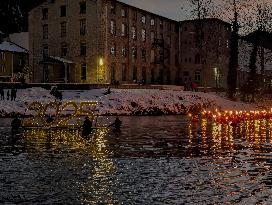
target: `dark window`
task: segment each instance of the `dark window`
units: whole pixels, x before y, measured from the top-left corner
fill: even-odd
[[[187,27],[184,27],[184,31],[187,31]]]
[[[133,80],[137,81],[137,67],[135,65],[133,68]]]
[[[126,64],[122,64],[122,81],[126,81],[127,79],[127,68]]]
[[[83,63],[81,66],[81,80],[86,80],[87,78],[87,67],[86,63]]]
[[[80,45],[80,54],[81,56],[85,56],[86,54],[86,43],[85,42],[81,42]]]
[[[62,44],[61,47],[61,56],[63,57],[67,56],[67,50],[68,52],[67,45],[66,44]]]
[[[115,12],[116,8],[116,5],[113,1],[111,4],[110,10],[112,14],[113,14],[117,13]]]
[[[48,45],[43,45],[43,56],[44,58],[48,57],[49,53],[48,49]]]
[[[86,14],[86,2],[80,2],[80,14]]]
[[[142,60],[145,61],[146,59],[146,50],[144,49],[142,49]]]
[[[42,11],[42,18],[43,20],[47,20],[48,18],[48,8],[43,8]]]
[[[188,77],[189,76],[189,72],[188,71],[184,71],[183,74],[183,76]]]
[[[135,9],[133,12],[133,20],[136,21],[137,21],[137,11]]]
[[[44,25],[43,26],[43,39],[48,39],[48,25],[46,24]]]
[[[153,67],[151,70],[151,83],[154,83],[155,81],[155,73]]]
[[[81,19],[80,22],[80,35],[85,35],[86,33],[86,19]]]
[[[111,67],[111,81],[117,80],[115,78],[115,64],[112,64]]]
[[[185,58],[185,62],[187,62],[187,58]]]
[[[60,17],[66,17],[66,6],[61,6],[60,9]]]
[[[200,64],[200,55],[198,53],[195,57],[195,64]]]
[[[142,82],[144,82],[145,84],[146,80],[146,67],[142,67]]]
[[[61,25],[61,37],[66,37],[67,30],[66,25],[67,27],[67,23],[66,22],[62,22]]]

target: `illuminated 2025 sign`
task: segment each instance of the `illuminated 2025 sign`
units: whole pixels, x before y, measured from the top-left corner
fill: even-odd
[[[80,118],[82,116],[88,116],[91,120],[95,120],[96,116],[95,113],[98,102],[94,101],[88,101],[80,102],[79,106],[76,102],[74,102],[70,101],[63,104],[61,104],[58,102],[51,102],[45,105],[40,102],[35,102],[31,103],[28,107],[28,111],[34,111],[31,118],[24,120],[23,125],[23,126],[27,127],[28,126],[39,126],[41,125],[45,127],[56,125],[54,126],[67,126],[72,119]],[[54,109],[54,114],[48,113],[49,109]],[[45,117],[49,115],[55,116],[49,120]],[[72,112],[68,114],[64,112]]]

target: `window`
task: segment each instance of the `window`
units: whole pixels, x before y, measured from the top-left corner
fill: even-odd
[[[86,56],[86,42],[81,42],[80,45],[80,55],[82,56]]]
[[[151,63],[154,63],[155,61],[155,51],[153,50],[151,50]]]
[[[42,18],[43,20],[47,20],[48,18],[48,8],[43,8],[42,11]]]
[[[121,15],[122,17],[126,17],[126,11],[123,7],[123,9],[121,9]]]
[[[66,22],[62,22],[61,25],[61,37],[66,37],[67,29],[67,23]]]
[[[115,75],[116,71],[115,67],[116,67],[114,63],[112,64],[111,65],[111,80],[112,82],[115,81]]]
[[[144,29],[142,29],[142,41],[145,42],[146,40],[146,30]]]
[[[187,31],[187,27],[184,27],[184,31]]]
[[[195,57],[195,64],[200,64],[200,54],[197,54]]]
[[[127,49],[124,45],[122,48],[122,56],[125,57],[127,56]]]
[[[111,14],[115,14],[115,10],[116,6],[114,2],[112,2],[111,5],[110,10]]]
[[[80,22],[80,35],[82,36],[86,34],[86,19],[81,19]]]
[[[159,22],[160,27],[162,28],[163,26],[163,21],[161,19]]]
[[[5,65],[1,65],[1,72],[4,73],[5,71]]]
[[[126,81],[127,79],[127,68],[126,64],[122,64],[122,81]]]
[[[183,76],[188,77],[189,76],[189,72],[188,71],[184,71],[183,74]]]
[[[136,21],[137,21],[137,11],[135,9],[133,12],[133,20]]]
[[[226,43],[226,47],[229,48],[229,40],[227,40]]]
[[[155,39],[155,32],[153,31],[151,31],[150,35],[151,33],[151,43],[154,43]]]
[[[1,59],[1,60],[5,60],[5,53],[3,52],[1,52],[1,57],[0,55]]]
[[[137,67],[135,65],[133,68],[133,80],[137,81]]]
[[[154,26],[155,25],[155,21],[156,20],[152,19],[150,21],[151,26]]]
[[[142,49],[142,60],[145,61],[146,59],[146,50],[144,49]]]
[[[110,31],[112,35],[116,35],[116,26],[115,21],[111,20],[110,25]]]
[[[137,27],[133,27],[131,28],[132,34],[132,39],[136,40],[137,39],[136,28]]]
[[[142,67],[142,82],[144,82],[145,84],[146,80],[146,67]]]
[[[132,47],[132,57],[133,59],[137,59],[137,48],[136,47]]]
[[[87,67],[86,63],[82,63],[81,66],[81,80],[86,80],[87,78]]]
[[[66,6],[61,6],[60,9],[60,17],[66,17]]]
[[[114,45],[112,46],[110,51],[112,55],[115,55],[116,53],[116,44],[112,44]]]
[[[146,16],[142,16],[141,20],[144,25],[146,22]]]
[[[46,24],[44,25],[43,26],[43,39],[48,39],[48,25]]]
[[[67,56],[67,51],[68,51],[67,47],[67,43],[66,45],[65,43],[61,45],[61,57],[63,57]]]
[[[201,74],[200,71],[195,71],[195,81],[199,82],[201,78]]]
[[[80,14],[86,14],[86,2],[80,2]]]
[[[185,58],[185,62],[187,63],[187,58]]]
[[[43,45],[43,56],[44,58],[48,57],[49,53],[48,49],[48,45]]]
[[[178,66],[179,64],[179,55],[177,53],[175,56],[175,65]]]
[[[220,37],[218,41],[218,46],[221,47],[222,45],[222,41]]]
[[[121,36],[126,36],[127,34],[127,33],[126,30],[127,32],[126,25],[123,23],[122,23],[121,28]]]

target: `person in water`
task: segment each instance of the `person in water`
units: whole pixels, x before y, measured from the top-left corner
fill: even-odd
[[[110,125],[110,126],[114,126],[116,131],[120,131],[121,125],[122,125],[122,121],[117,117],[116,116],[115,122]]]
[[[19,129],[21,126],[21,121],[18,117],[17,114],[13,120],[12,119],[11,125],[11,129],[12,135],[18,134],[19,133]]]
[[[90,117],[86,117],[84,121],[83,126],[82,136],[85,138],[87,138],[92,132],[92,128],[93,130],[92,125],[92,121],[88,118]]]

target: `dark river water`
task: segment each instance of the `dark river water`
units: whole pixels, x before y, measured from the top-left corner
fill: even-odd
[[[271,121],[257,121],[247,122],[235,127],[217,124],[203,120],[197,123],[192,123],[184,116],[162,116],[158,117],[121,117],[123,124],[121,134],[105,129],[96,130],[91,140],[86,140],[80,137],[76,131],[70,130],[57,131],[28,130],[15,142],[10,140],[10,119],[0,119],[0,204],[92,204],[99,205],[122,204],[126,205],[137,204],[141,205],[168,204],[272,204],[272,174],[271,170],[272,160],[272,146]]]

